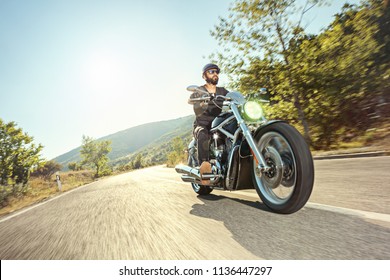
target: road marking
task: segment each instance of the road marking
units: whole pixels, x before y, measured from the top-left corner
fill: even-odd
[[[346,208],[341,207],[322,204],[311,202],[309,202],[304,206],[308,208],[316,209],[333,212],[337,213],[342,214],[357,216],[363,218],[371,219],[380,221],[389,222],[390,224],[390,215],[386,214],[361,210]],[[260,199],[258,195],[255,190],[249,189],[251,190],[243,190],[228,192],[230,191],[215,190],[222,194],[226,192],[233,195],[236,194],[255,198]],[[191,187],[190,183],[187,183],[168,179],[164,179],[164,181],[168,181],[174,183],[181,183],[187,185]]]
[[[382,221],[390,223],[390,215],[381,213],[367,211],[348,208],[346,208],[335,206],[316,203],[312,202],[307,202],[309,203],[306,203],[305,207],[327,211],[336,212],[335,213],[351,215],[360,217]],[[234,192],[242,195],[259,198],[260,197],[256,194],[258,193],[253,193],[250,191],[236,191]]]
[[[327,205],[310,202],[306,203],[306,207],[323,210],[328,211],[330,211],[342,214],[352,215],[361,217],[380,221],[389,222],[390,224],[390,215],[388,214],[379,213],[353,209]]]

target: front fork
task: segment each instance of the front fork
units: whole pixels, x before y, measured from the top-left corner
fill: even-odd
[[[242,118],[240,113],[239,110],[235,104],[232,104],[231,107],[233,114],[234,114],[248,144],[251,149],[254,156],[257,164],[256,168],[256,172],[259,177],[265,172],[269,170],[270,168],[265,161],[264,157],[263,156],[258,149],[254,140],[251,132],[245,123],[243,118]]]

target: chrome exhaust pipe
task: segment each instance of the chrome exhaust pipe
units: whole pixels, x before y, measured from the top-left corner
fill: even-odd
[[[189,166],[183,165],[179,165],[175,166],[175,168],[176,172],[179,173],[183,174],[181,177],[182,181],[190,183],[200,184],[201,182],[201,178],[199,169],[194,168]]]
[[[187,182],[185,183],[190,183],[201,184],[201,181],[200,181],[193,177],[186,175],[183,174],[181,177],[182,181]]]
[[[186,177],[191,177],[195,179],[196,180],[201,181],[200,171],[197,169],[189,166],[183,165],[177,165],[175,168],[176,172],[179,173],[187,175]],[[185,176],[182,176],[182,180],[183,178]]]
[[[199,169],[184,165],[177,165],[175,168],[176,172],[179,173],[183,174],[180,178],[185,182],[200,184],[202,183],[202,180],[210,180],[210,185],[213,185],[218,182],[218,181],[221,177],[221,175],[209,174],[205,174],[201,177]]]

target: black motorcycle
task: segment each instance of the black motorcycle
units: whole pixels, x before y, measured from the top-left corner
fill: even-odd
[[[196,139],[192,140],[188,148],[188,165],[176,165],[176,172],[181,173],[182,181],[191,183],[194,191],[200,195],[207,195],[214,189],[230,190],[230,191],[255,188],[263,203],[275,212],[286,214],[296,212],[305,205],[311,194],[314,181],[314,168],[312,156],[309,148],[301,134],[293,127],[283,121],[275,120],[270,121],[265,118],[261,102],[267,102],[259,98],[247,100],[240,92],[230,92],[225,96],[216,96],[224,99],[221,114],[214,120],[210,131],[212,135],[210,143],[210,162],[212,166],[212,173],[201,176],[198,164]],[[210,95],[197,86],[189,86],[187,90],[200,93],[203,97],[190,99],[190,103],[210,101]],[[201,183],[206,181],[210,183],[206,185]]]

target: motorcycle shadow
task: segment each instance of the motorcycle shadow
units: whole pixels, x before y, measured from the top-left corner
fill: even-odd
[[[231,234],[232,238],[254,255],[264,259],[341,259],[388,259],[390,255],[390,246],[388,242],[390,229],[369,222],[360,217],[308,207],[304,207],[300,211],[287,215],[274,213],[259,201],[226,196],[217,194],[211,194],[207,196],[198,196],[199,204],[193,204],[190,214],[200,217],[220,221]],[[210,231],[205,226],[204,231]],[[367,236],[371,237],[367,241]]]
[[[226,196],[213,194],[208,194],[210,195],[202,196],[198,196],[198,198],[204,202],[209,201],[221,201],[227,199],[241,204],[250,207],[260,210],[273,213],[273,211],[268,208],[265,204],[260,201],[251,201],[238,198],[234,198]]]
[[[192,205],[192,208],[189,213],[196,216],[221,222],[230,233],[234,240],[253,254],[261,258],[269,258],[268,254],[264,252],[264,238],[259,234],[259,230],[263,231],[271,226],[272,221],[276,220],[279,214],[274,213],[260,201],[260,198],[256,201],[241,198],[226,196],[218,194],[211,194],[204,196],[198,196],[199,203]],[[208,232],[209,228],[205,228],[204,231]]]

